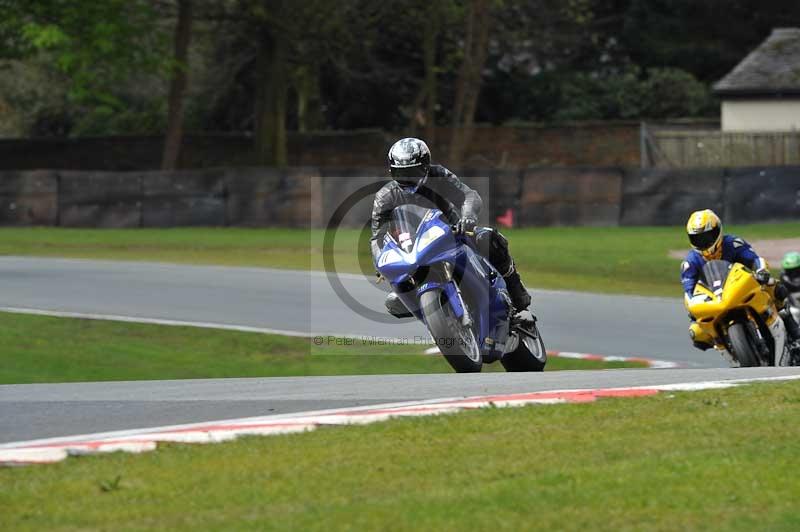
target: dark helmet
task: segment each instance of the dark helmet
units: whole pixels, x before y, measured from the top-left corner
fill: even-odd
[[[427,176],[431,160],[431,156],[429,148],[422,140],[415,138],[403,138],[392,145],[388,153],[388,160],[391,176],[402,185],[411,185],[416,184],[423,178]]]

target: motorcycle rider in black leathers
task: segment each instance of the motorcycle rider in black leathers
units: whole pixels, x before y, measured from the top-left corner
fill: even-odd
[[[523,285],[508,249],[508,240],[493,228],[476,227],[482,204],[479,194],[461,181],[444,166],[432,164],[430,150],[423,141],[415,138],[405,138],[396,142],[390,149],[388,155],[389,170],[393,179],[379,190],[374,199],[371,221],[371,245],[373,257],[379,256],[383,237],[390,225],[392,211],[397,207],[408,203],[430,208],[435,207],[442,211],[458,235],[474,234],[477,249],[503,275],[514,308],[519,313],[527,309],[531,302],[531,297]],[[390,313],[399,317],[411,316],[393,292],[387,298],[386,305]]]

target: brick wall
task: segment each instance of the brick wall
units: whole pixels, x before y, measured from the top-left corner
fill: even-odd
[[[483,168],[522,168],[530,166],[639,166],[639,124],[631,122],[597,122],[550,126],[539,125],[517,126],[479,126],[475,128],[467,153],[465,164]],[[156,136],[122,136],[72,139],[28,139],[0,140],[0,170],[49,169],[115,171],[152,170],[159,169],[163,138]],[[315,166],[331,168],[376,167],[384,164],[386,151],[393,141],[409,133],[387,133],[375,130],[302,134],[289,133],[289,166]],[[255,162],[252,149],[252,139],[245,135],[209,135],[186,135],[180,165],[186,169],[253,166]],[[435,160],[447,165],[448,142],[451,132],[450,128],[438,128],[431,146]]]

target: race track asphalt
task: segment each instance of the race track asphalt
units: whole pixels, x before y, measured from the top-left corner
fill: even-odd
[[[800,368],[691,369],[644,369],[526,373],[443,374],[189,380],[9,385],[0,386],[0,444],[43,438],[217,420],[429,399],[542,391],[609,388],[800,375]]]
[[[686,338],[687,319],[680,299],[533,290],[535,313],[539,316],[542,335],[549,349],[621,356],[639,356],[678,362],[688,369],[547,373],[543,374],[415,375],[93,383],[0,386],[0,442],[142,427],[430,398],[544,390],[628,386],[792,373],[791,369],[757,368],[742,370],[692,368],[721,368],[726,366],[717,354],[694,351]],[[325,273],[267,269],[11,257],[0,257],[0,307],[210,323],[319,334],[412,338],[426,335],[419,323],[384,320],[376,322],[352,310],[338,297]],[[385,317],[382,304],[385,289],[360,276],[344,275],[338,278],[353,299]]]
[[[400,321],[387,315],[383,307],[386,288],[360,276],[344,274],[338,278],[353,299],[377,314],[383,322],[374,321],[351,310],[333,290],[325,273],[267,269],[59,259],[0,257],[0,307],[17,307],[46,310],[239,325],[316,334],[413,338],[426,335],[426,329],[418,322]],[[692,348],[687,336],[688,321],[681,299],[610,295],[559,291],[532,290],[534,301],[532,308],[539,318],[540,329],[548,349],[620,356],[637,356],[673,361],[689,367],[726,367],[724,361],[715,352],[703,353]],[[676,294],[681,289],[676,280]]]

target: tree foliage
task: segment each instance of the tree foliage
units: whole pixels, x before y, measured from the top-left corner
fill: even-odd
[[[22,57],[44,52],[50,59],[53,66],[69,77],[69,95],[79,103],[93,103],[118,109],[121,103],[115,95],[116,87],[129,81],[142,71],[152,72],[165,67],[162,54],[164,34],[158,29],[158,13],[151,2],[144,0],[37,0],[33,2],[22,0],[4,0],[0,8],[3,15],[1,34],[12,36],[11,45],[5,50],[10,56]]]
[[[428,0],[193,0],[191,45],[185,65],[177,63],[172,52],[179,0],[0,0],[0,104],[0,114],[6,107],[30,114],[30,119],[12,121],[22,133],[70,135],[165,131],[170,80],[174,85],[176,69],[189,68],[189,83],[171,99],[181,104],[189,126],[195,130],[253,132],[255,148],[263,163],[284,164],[287,135],[293,130],[375,128],[420,131],[432,138],[436,125],[471,125],[472,121],[489,122],[636,119],[717,116],[718,110],[709,88],[777,26],[800,25],[800,4],[776,0]]]

